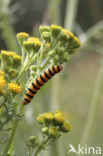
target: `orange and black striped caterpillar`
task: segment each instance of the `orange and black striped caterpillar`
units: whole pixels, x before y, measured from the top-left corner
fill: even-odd
[[[62,70],[62,66],[60,64],[59,66],[57,65],[54,66],[49,68],[41,74],[40,73],[39,77],[37,77],[35,81],[31,83],[30,87],[29,87],[25,96],[23,100],[23,103],[24,105],[29,104],[34,96],[41,87],[42,86],[50,79],[57,73],[58,73]]]

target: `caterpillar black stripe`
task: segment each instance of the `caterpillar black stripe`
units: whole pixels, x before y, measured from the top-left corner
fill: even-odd
[[[25,96],[23,100],[23,103],[24,105],[29,104],[34,96],[41,87],[42,86],[50,79],[57,73],[58,73],[62,70],[62,66],[61,65],[57,66],[59,65],[56,65],[52,67],[50,68],[49,68],[41,74],[40,73],[39,77],[37,77],[35,81],[31,83],[30,87],[29,87]]]

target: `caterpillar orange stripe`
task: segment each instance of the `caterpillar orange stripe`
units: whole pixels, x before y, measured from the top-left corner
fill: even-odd
[[[25,96],[23,100],[23,103],[24,105],[29,104],[34,96],[41,87],[42,86],[50,79],[56,74],[60,72],[62,70],[62,66],[61,65],[57,66],[59,65],[56,65],[54,66],[50,68],[49,68],[41,74],[40,73],[39,77],[37,77],[35,81],[31,83],[30,87],[29,87]]]

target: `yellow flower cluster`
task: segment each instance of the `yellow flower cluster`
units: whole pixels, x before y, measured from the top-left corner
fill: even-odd
[[[20,94],[22,92],[21,87],[22,86],[20,86],[15,82],[10,82],[12,83],[8,83],[8,89],[12,92],[16,94]]]
[[[40,50],[41,44],[40,39],[39,38],[31,37],[29,38],[27,39],[29,40],[24,41],[23,44],[27,51],[30,52],[28,51],[33,50],[34,52],[38,52],[39,48]]]
[[[51,113],[52,112],[41,114],[39,114],[37,118],[38,123],[46,125],[47,126],[42,128],[42,133],[43,133],[50,137],[56,137],[61,133],[69,132],[71,130],[71,126],[69,121],[68,118],[63,115],[63,113],[57,110],[56,111]]]

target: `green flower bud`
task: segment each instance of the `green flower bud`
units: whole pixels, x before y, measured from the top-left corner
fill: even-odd
[[[44,120],[43,115],[39,114],[37,118],[37,122],[41,124],[45,123],[44,122]]]
[[[70,58],[69,54],[66,52],[63,54],[63,58],[64,62],[68,62]]]
[[[15,69],[9,69],[9,74],[11,78],[14,78],[15,77],[17,73]]]
[[[58,134],[58,129],[57,128],[53,126],[54,127],[50,127],[48,133],[50,137],[55,138]]]
[[[63,44],[67,44],[65,43],[71,40],[71,39],[69,35],[64,32],[66,31],[62,30],[58,38],[61,42],[61,46],[63,46]]]
[[[54,57],[54,56],[56,52],[55,50],[51,50],[48,54],[49,57]]]
[[[51,34],[48,32],[44,32],[42,33],[42,37],[46,42],[50,42],[51,40]]]
[[[42,133],[47,134],[48,134],[48,127],[44,127],[43,129],[42,127]]]
[[[55,62],[59,62],[60,58],[58,54],[55,54],[53,59],[54,59]]]
[[[29,38],[29,34],[28,34],[24,32],[20,32],[22,33],[19,33],[16,35],[19,43],[22,47],[23,46],[23,42],[27,40]]]
[[[62,27],[55,25],[51,25],[51,33],[53,37],[57,37],[60,33],[62,29]]]
[[[13,61],[14,67],[17,67],[21,65],[21,61],[22,57],[18,55],[13,55]]]
[[[38,52],[41,46],[41,44],[40,40],[27,40],[26,42],[25,40],[23,44],[25,48],[28,52],[35,51],[33,52]]]
[[[41,25],[39,29],[41,34],[44,32],[50,32],[50,26],[43,26]]]
[[[35,143],[36,139],[37,141],[37,136],[30,136],[29,140],[31,143]]]
[[[31,67],[30,65],[30,70],[36,72],[37,70],[37,66],[36,65],[32,65]]]
[[[13,56],[17,54],[16,53],[11,51],[1,50],[1,59],[2,57],[1,61],[3,62],[2,65],[3,63],[3,67],[4,69],[8,68],[13,65]]]
[[[38,145],[37,137],[35,136],[30,136],[29,141],[31,146],[34,147],[37,145]]]
[[[63,55],[65,51],[63,47],[57,47],[56,49],[56,53],[61,56]]]

